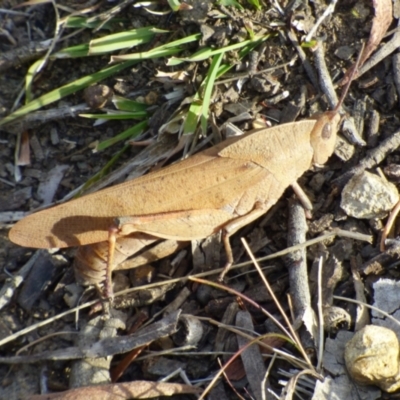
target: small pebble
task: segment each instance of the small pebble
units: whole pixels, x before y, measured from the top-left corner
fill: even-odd
[[[392,393],[400,388],[399,357],[399,343],[396,334],[391,330],[381,326],[371,325],[367,325],[353,336],[346,345],[344,356],[347,369],[350,375],[355,382],[364,385],[376,385],[386,392]]]

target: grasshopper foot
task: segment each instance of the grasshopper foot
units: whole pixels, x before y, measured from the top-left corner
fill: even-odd
[[[231,262],[227,262],[224,267],[218,278],[219,283],[220,282],[223,282],[226,274],[229,270],[231,267],[233,263]]]

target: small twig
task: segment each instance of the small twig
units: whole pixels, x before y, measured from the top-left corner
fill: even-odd
[[[293,32],[289,30],[287,34],[289,39],[296,50],[301,60],[308,77],[315,88],[318,89],[318,79],[312,66],[307,57],[305,53],[299,44],[296,36]]]
[[[334,295],[333,297],[335,300],[339,300],[348,302],[363,306],[375,311],[382,315],[386,318],[389,319],[396,324],[400,326],[400,321],[395,318],[391,315],[384,311],[376,307],[360,301],[345,297],[339,296]]]
[[[286,63],[275,66],[258,71],[252,73],[250,72],[239,73],[229,78],[221,80],[215,82],[214,85],[218,85],[227,83],[243,78],[259,75],[266,73],[275,71],[278,69],[284,68],[293,64],[296,58],[296,57],[290,61]]]
[[[274,302],[281,314],[285,322],[286,323],[291,334],[290,336],[294,339],[299,350],[307,364],[312,368],[312,364],[306,352],[301,343],[297,334],[289,320],[281,305],[264,274],[263,274],[259,265],[251,251],[251,250],[246,241],[242,238],[242,242],[247,252],[258,272]]]
[[[356,76],[358,78],[368,71],[395,51],[400,47],[400,32],[397,31],[391,40],[385,44],[368,59],[359,70]],[[397,24],[400,25],[400,20]]]
[[[318,313],[319,327],[318,350],[318,355],[317,359],[318,361],[316,369],[319,373],[321,371],[323,359],[324,343],[324,321],[323,310],[322,279],[322,275],[323,257],[320,257],[318,267],[318,300],[317,305]]]
[[[390,213],[389,217],[383,230],[382,233],[380,244],[380,251],[383,252],[385,251],[385,242],[389,234],[398,215],[400,211],[400,201],[399,201]]]
[[[289,278],[290,294],[292,298],[295,322],[297,323],[301,321],[305,324],[305,315],[308,310],[312,310],[309,284],[307,268],[306,252],[305,248],[291,253],[286,256],[284,260],[289,272]],[[304,208],[295,200],[289,201],[289,211],[288,232],[287,245],[291,246],[306,242],[307,225]],[[300,329],[300,333],[301,341],[305,348],[313,349],[314,345],[312,339],[313,332],[310,330],[310,326],[306,324],[306,329]]]
[[[264,261],[272,259],[283,256],[291,252],[316,244],[320,242],[331,238],[335,236],[344,237],[367,242],[372,243],[373,239],[372,235],[367,235],[356,232],[347,231],[338,229],[335,229],[331,232],[323,235],[300,244],[286,248],[286,249],[267,256],[259,258],[258,261]],[[245,266],[250,264],[250,262],[234,265],[235,268],[239,266]]]
[[[231,389],[237,396],[240,400],[246,400],[245,398],[241,396],[235,387],[232,383],[225,371],[224,369],[223,371],[223,375],[226,381]],[[220,368],[221,368],[222,370],[223,366],[219,358],[218,359],[218,363]]]
[[[10,278],[7,279],[0,291],[0,310],[7,305],[10,301],[15,291],[21,284],[30,271],[32,267],[43,251],[38,250],[34,254],[24,266],[19,270],[17,274],[13,275],[9,274]]]
[[[332,0],[332,1],[321,16],[319,18],[305,38],[305,42],[309,42],[312,38],[319,27],[322,23],[329,15],[333,13],[337,2],[337,0]]]
[[[337,178],[332,182],[339,187],[343,187],[351,178],[353,176],[362,172],[366,169],[370,169],[381,163],[387,156],[389,154],[395,151],[400,145],[400,131],[397,131],[389,137],[380,143],[377,147],[373,149],[368,152],[366,157],[360,161],[358,165],[352,168],[341,176]]]
[[[319,83],[322,91],[327,98],[329,105],[332,110],[336,107],[339,101],[327,67],[325,61],[324,46],[323,42],[319,40],[318,45],[314,54],[315,56],[315,64],[319,74]]]

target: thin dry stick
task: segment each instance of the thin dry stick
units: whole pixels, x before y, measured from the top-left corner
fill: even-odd
[[[307,363],[303,360],[293,355],[280,350],[269,345],[263,342],[259,342],[259,346],[263,347],[270,351],[272,351],[284,359],[292,364],[296,367],[303,369],[307,367]],[[219,328],[225,329],[235,334],[240,335],[249,340],[253,340],[254,337],[230,325],[224,324],[207,317],[197,317],[201,320],[203,320],[215,325]],[[261,336],[267,338],[269,337],[280,338],[291,343],[294,347],[295,343],[291,338],[286,336],[282,334],[274,333],[268,333]]]
[[[254,76],[266,73],[275,71],[279,69],[284,68],[293,64],[297,57],[295,57],[291,60],[283,64],[276,65],[276,66],[257,71],[251,74],[250,72],[239,73],[234,76],[221,80],[216,81],[213,85],[219,85],[223,84],[240,79],[248,77],[250,77],[250,75]]]
[[[282,308],[271,287],[268,282],[252,252],[245,239],[241,237],[241,240],[248,254],[257,270],[267,289],[279,310],[287,325],[292,337],[293,337],[300,352],[306,361],[308,365],[312,368],[314,368],[298,337],[297,332],[293,328],[286,314]]]
[[[345,301],[367,307],[374,311],[378,312],[395,323],[400,326],[400,321],[399,321],[391,315],[383,311],[376,307],[363,302],[345,297],[339,296],[334,295],[333,298],[337,300]]]
[[[217,288],[221,290],[225,290],[225,291],[243,299],[254,307],[258,309],[275,323],[288,337],[295,345],[296,341],[295,338],[291,334],[275,317],[257,303],[248,297],[237,291],[231,288],[218,283],[200,279],[192,276],[188,279],[202,284],[206,284]]]
[[[291,253],[283,259],[288,269],[289,275],[289,279],[290,295],[293,300],[294,321],[303,321],[303,325],[307,325],[305,314],[311,312],[314,319],[311,304],[311,299],[308,276],[306,250],[302,250]],[[297,200],[289,199],[289,206],[288,231],[287,245],[293,245],[305,242],[308,228],[304,209]],[[308,325],[307,329],[303,326],[298,331],[299,336],[304,347],[308,349],[314,349],[315,344],[312,335],[312,331]]]
[[[383,252],[385,251],[385,242],[391,230],[399,212],[400,212],[400,200],[393,209],[390,214],[386,224],[382,232],[382,234],[380,244],[380,251]]]
[[[367,235],[356,232],[352,232],[338,229],[333,229],[332,232],[323,235],[300,244],[293,246],[287,248],[283,250],[267,256],[257,259],[258,262],[265,261],[283,256],[294,251],[319,243],[322,241],[329,239],[335,236],[344,237],[367,242],[372,243],[373,239],[372,235]],[[242,266],[246,266],[251,264],[253,262],[246,262],[239,264],[235,265],[235,268]]]
[[[309,42],[312,38],[321,24],[329,15],[333,13],[337,2],[337,0],[332,0],[332,1],[322,14],[314,25],[310,30],[305,39],[305,42]]]
[[[224,377],[227,382],[229,386],[232,390],[237,396],[240,400],[247,400],[243,397],[242,397],[231,382],[231,381],[227,375],[225,371],[223,371],[223,373]],[[220,359],[218,357],[218,363],[221,369],[223,368],[223,366]]]
[[[262,386],[263,390],[262,395],[262,400],[267,400],[266,392],[265,390],[267,381],[270,373],[277,357],[277,353],[274,353],[274,354],[269,364],[264,378],[262,382]]]
[[[322,292],[322,271],[323,259],[324,258],[320,257],[318,267],[318,300],[317,304],[318,312],[319,325],[318,352],[318,361],[316,369],[320,374],[323,359],[324,341],[323,343],[324,337],[324,325],[323,312],[322,305],[323,307]]]
[[[6,269],[4,271],[10,275],[12,275],[6,281],[2,287],[0,291],[0,310],[6,306],[10,301],[14,294],[16,289],[19,287],[24,280],[39,257],[42,253],[42,251],[38,250],[33,255],[24,266],[22,266],[18,272],[14,275],[10,274]]]
[[[204,390],[198,400],[201,400],[205,398],[205,397],[212,388],[223,373],[232,362],[244,351],[252,345],[257,343],[262,346],[263,342],[260,341],[272,335],[270,334],[265,334],[255,339],[250,337],[250,341],[236,352],[217,373],[212,380]],[[244,334],[242,332],[238,331],[240,335]]]

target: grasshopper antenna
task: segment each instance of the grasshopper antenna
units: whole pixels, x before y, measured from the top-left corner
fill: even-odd
[[[348,93],[351,84],[358,70],[363,52],[365,47],[365,44],[363,43],[360,51],[353,69],[345,86],[342,91],[338,104],[337,104],[332,112],[337,113],[342,106],[345,99]]]

